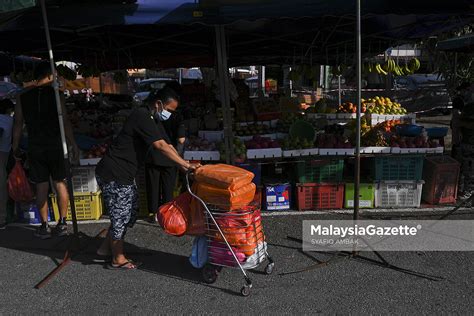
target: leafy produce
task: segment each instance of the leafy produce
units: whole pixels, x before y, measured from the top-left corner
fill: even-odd
[[[297,137],[296,138],[288,137],[283,140],[282,145],[282,149],[285,150],[309,149],[315,147],[313,142],[307,139],[301,139]]]
[[[247,149],[245,145],[239,138],[235,137],[233,140],[233,149],[235,157],[235,162],[241,163],[245,161]],[[218,144],[218,148],[222,159],[222,157],[225,157],[226,153],[226,147],[224,142],[222,142]]]

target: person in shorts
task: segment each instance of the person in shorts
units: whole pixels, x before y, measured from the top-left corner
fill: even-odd
[[[161,100],[169,100],[170,90],[165,88],[151,93],[145,101],[145,106],[134,109],[123,125],[122,129],[109,147],[105,155],[96,168],[96,177],[101,190],[106,210],[110,217],[111,224],[106,238],[96,253],[100,256],[107,257],[111,255],[112,259],[108,267],[112,269],[136,269],[138,264],[127,258],[124,253],[124,238],[128,228],[133,226],[136,220],[138,205],[138,194],[135,182],[139,166],[144,164],[147,152],[152,149],[157,150],[179,167],[183,171],[195,170],[200,164],[191,164],[181,158],[174,147],[170,144],[164,129],[159,120],[155,121],[155,117],[165,117],[176,108],[176,100],[167,103]]]
[[[48,63],[41,63],[34,71],[36,80],[34,85],[22,91],[17,97],[15,108],[13,135],[13,151],[15,156],[19,157],[19,146],[22,135],[24,123],[27,129],[29,176],[31,181],[35,183],[36,193],[36,203],[41,219],[41,226],[37,229],[35,236],[41,239],[49,239],[52,233],[59,236],[64,236],[68,234],[66,221],[69,199],[66,180],[67,175],[63,151],[63,145],[61,140],[58,114],[50,67]],[[48,198],[50,177],[52,179],[58,196],[58,200],[60,217],[55,228],[51,230],[48,225]],[[72,130],[65,107],[64,96],[61,100],[65,133],[67,144],[72,149],[71,156],[73,160],[78,160],[79,150],[75,142]]]

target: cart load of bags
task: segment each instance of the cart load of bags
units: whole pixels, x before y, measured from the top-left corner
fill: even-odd
[[[193,252],[199,251],[199,258],[197,266],[201,266],[201,262],[205,261],[228,266],[235,264],[235,260],[224,239],[226,239],[240,263],[251,262],[257,265],[260,260],[259,254],[263,251],[264,243],[264,235],[262,227],[259,205],[253,205],[256,190],[256,186],[252,182],[254,174],[246,170],[233,166],[222,164],[206,165],[196,170],[191,191],[206,203],[208,209],[188,192],[182,194],[172,201],[161,206],[157,214],[157,220],[166,233],[176,236],[188,235],[199,236],[206,236],[194,241]],[[205,242],[208,252],[204,255],[202,250]],[[212,213],[216,223],[209,217]]]

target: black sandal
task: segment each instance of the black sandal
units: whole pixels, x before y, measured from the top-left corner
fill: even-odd
[[[136,263],[131,260],[128,260],[128,261],[122,264],[118,265],[111,263],[107,266],[108,269],[115,270],[136,270],[142,264],[140,263]]]

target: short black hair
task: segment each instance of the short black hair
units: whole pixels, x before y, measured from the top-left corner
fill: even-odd
[[[157,90],[150,92],[149,96],[145,99],[145,103],[149,105],[156,103],[156,101],[160,100],[163,104],[165,104],[173,100],[178,101],[179,101],[179,97],[177,93],[173,90],[169,88],[166,87],[159,90]]]
[[[0,100],[0,114],[8,114],[8,111],[13,109],[14,107],[14,106],[13,102],[9,99],[4,99]]]
[[[40,80],[45,78],[51,75],[52,73],[50,64],[47,62],[41,62],[35,67],[33,71],[33,75],[35,80]]]

